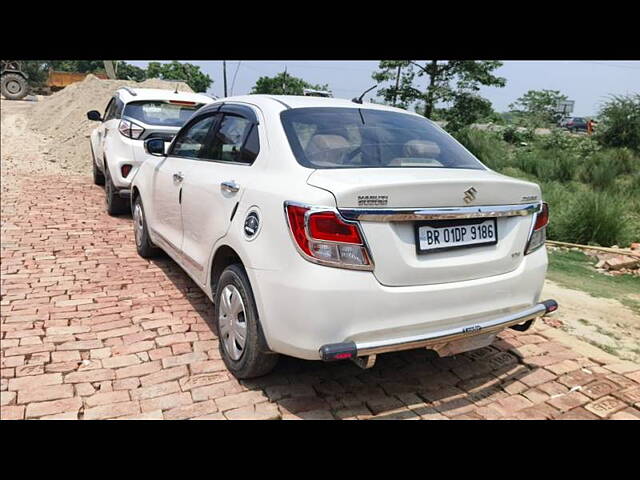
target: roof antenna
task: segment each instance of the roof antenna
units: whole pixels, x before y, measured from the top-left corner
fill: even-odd
[[[352,100],[352,102],[360,104],[364,103],[363,102],[363,97],[370,91],[378,87],[378,84],[377,84],[363,92],[359,97],[354,97]]]

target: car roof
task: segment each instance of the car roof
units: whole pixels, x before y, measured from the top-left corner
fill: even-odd
[[[366,102],[359,104],[347,99],[311,96],[253,94],[249,95],[220,98],[216,100],[216,104],[221,103],[236,102],[252,104],[261,108],[265,107],[272,109],[275,105],[279,105],[281,110],[301,108],[323,107],[346,108],[362,108],[391,111],[420,116],[413,112],[390,106]]]
[[[137,88],[121,87],[117,91],[121,99],[125,103],[136,101],[167,100],[193,101],[192,102],[207,104],[212,103],[215,99],[206,95],[197,93],[180,91],[176,92],[174,90],[146,88]]]

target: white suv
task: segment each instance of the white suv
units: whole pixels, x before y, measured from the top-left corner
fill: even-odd
[[[107,212],[112,215],[123,213],[129,208],[130,183],[139,166],[147,156],[143,147],[144,139],[157,138],[169,142],[184,123],[198,108],[215,100],[207,96],[198,94],[159,89],[135,89],[126,87],[117,90],[106,106],[104,116],[95,110],[87,112],[87,119],[102,122],[93,132],[90,137],[93,165],[93,177],[95,185],[105,185]]]
[[[535,319],[557,309],[555,301],[539,302],[548,260],[544,244],[548,213],[538,186],[490,171],[440,127],[419,115],[386,106],[315,97],[253,95],[223,99],[200,109],[180,131],[167,150],[157,138],[145,141],[150,156],[133,180],[131,197],[137,250],[145,259],[162,247],[213,300],[222,357],[232,373],[242,379],[266,373],[274,366],[278,353],[314,360],[352,359],[365,368],[371,366],[379,353],[425,347],[445,356],[488,345],[504,328],[527,329]]]

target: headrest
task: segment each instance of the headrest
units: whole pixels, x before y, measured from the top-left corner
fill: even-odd
[[[434,142],[429,141],[425,140],[411,140],[406,142],[404,146],[404,154],[408,157],[413,157],[434,158],[440,155],[440,149],[438,145]]]

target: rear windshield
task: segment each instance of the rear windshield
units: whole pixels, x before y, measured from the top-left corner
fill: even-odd
[[[138,120],[148,125],[171,126],[181,127],[202,104],[185,105],[170,103],[163,101],[136,101],[126,104],[123,115],[134,120]]]
[[[302,108],[286,110],[281,113],[282,123],[296,159],[301,165],[311,168],[440,168],[485,169],[483,165],[455,140],[425,119],[414,115],[369,109],[347,108],[323,108]]]

